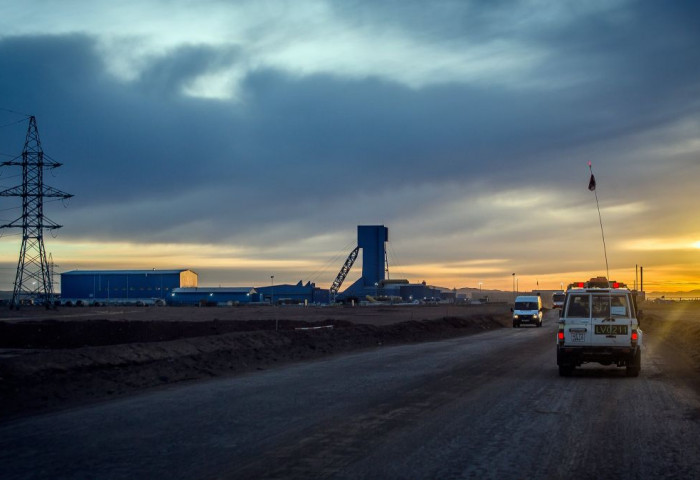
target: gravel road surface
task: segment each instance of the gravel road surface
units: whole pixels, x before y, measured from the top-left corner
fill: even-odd
[[[558,377],[555,355],[556,312],[548,312],[543,328],[502,329],[462,338],[419,344],[386,347],[235,377],[172,387],[120,400],[15,420],[0,425],[0,479],[270,478],[407,479],[518,478],[700,478],[700,398],[696,389],[696,374],[683,354],[648,335],[639,378],[626,378],[624,370],[594,364],[578,369],[571,378]]]

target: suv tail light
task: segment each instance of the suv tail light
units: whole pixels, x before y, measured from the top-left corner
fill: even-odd
[[[638,341],[639,336],[637,330],[632,330],[631,335],[631,342],[634,346]]]
[[[563,329],[559,329],[558,331],[557,338],[559,343],[562,344],[564,343],[565,337],[564,331]]]

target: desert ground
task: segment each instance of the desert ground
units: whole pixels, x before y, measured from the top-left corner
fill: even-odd
[[[505,304],[441,305],[337,307],[264,306],[250,307],[77,307],[46,310],[39,307],[24,308],[20,311],[0,310],[0,421],[26,415],[129,395],[140,391],[210,378],[251,373],[292,362],[306,361],[351,351],[405,343],[431,341],[474,334],[487,330],[511,327],[509,306]],[[645,335],[658,337],[677,345],[700,371],[700,302],[660,303],[643,304],[644,316],[642,324]]]
[[[360,349],[379,348],[385,345],[436,340],[510,326],[510,310],[507,304],[482,305],[411,305],[401,306],[379,305],[349,307],[256,306],[222,307],[64,307],[51,311],[40,307],[25,307],[19,310],[0,309],[0,420],[128,395],[147,389],[160,388],[177,383],[252,372],[291,362],[303,361]]]

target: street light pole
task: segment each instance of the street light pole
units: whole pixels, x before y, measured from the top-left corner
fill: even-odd
[[[275,320],[275,331],[278,331],[278,321],[276,313],[274,309],[275,304],[274,303],[274,275],[271,275],[271,306],[273,307],[273,311]]]
[[[512,273],[513,285],[513,299],[515,302],[515,273]]]

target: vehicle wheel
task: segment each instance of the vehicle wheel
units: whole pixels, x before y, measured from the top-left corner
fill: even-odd
[[[513,323],[513,328],[517,328],[519,327],[518,323],[514,322]]]
[[[626,376],[631,377],[637,377],[641,369],[641,351],[638,349],[636,354],[632,363],[626,366]]]
[[[537,324],[537,327],[542,327],[542,319],[540,319]]]

